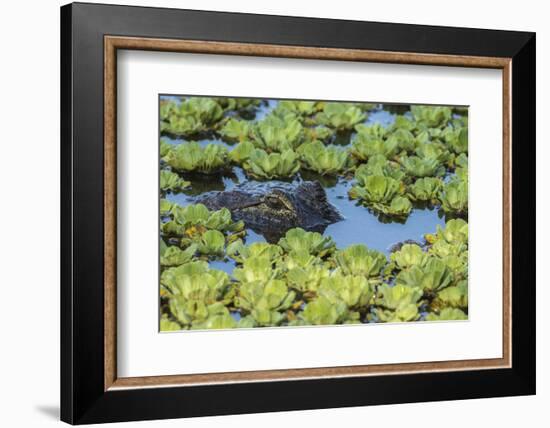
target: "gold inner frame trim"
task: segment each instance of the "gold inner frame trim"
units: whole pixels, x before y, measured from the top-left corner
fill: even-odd
[[[104,36],[104,387],[105,391],[117,389],[142,388],[270,381],[288,381],[302,379],[352,377],[416,373],[511,368],[511,277],[512,273],[511,256],[511,194],[512,176],[511,153],[511,58],[429,54],[364,50],[241,43],[111,36]],[[116,125],[117,49],[270,57],[429,65],[502,69],[503,88],[503,322],[502,326],[503,340],[502,358],[411,363],[272,370],[121,378],[117,377],[116,356],[116,223],[116,190],[117,186],[116,153]]]

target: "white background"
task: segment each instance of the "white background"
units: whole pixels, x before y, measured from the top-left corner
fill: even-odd
[[[7,427],[42,427],[58,425],[59,338],[59,69],[59,0],[30,1],[22,2],[5,2],[0,15],[2,38],[1,98],[0,167],[2,206],[0,213],[0,237],[2,255],[0,267],[0,315],[2,338],[0,360],[0,422]],[[550,71],[548,61],[550,36],[544,2],[531,0],[508,2],[466,0],[443,6],[440,0],[424,1],[361,2],[350,0],[332,2],[281,0],[270,2],[247,1],[173,0],[157,1],[125,1],[133,4],[367,20],[537,31],[538,76],[537,117],[539,122],[537,164],[539,202],[537,210],[538,224],[538,266],[544,266],[550,256],[547,243],[550,237],[547,219],[550,206],[542,197],[550,179],[550,170],[542,161],[550,157],[547,141],[550,137],[544,120],[550,113],[547,102]],[[489,424],[500,427],[543,426],[547,421],[547,407],[550,401],[550,370],[548,366],[550,335],[550,317],[543,304],[550,296],[542,275],[538,273],[537,307],[538,371],[538,396],[523,397],[296,412],[126,424],[125,426],[194,427],[256,427],[357,425],[427,427],[444,425],[448,428]],[[27,108],[32,112],[32,127],[27,122]]]
[[[320,367],[493,358],[502,357],[502,264],[500,258],[487,265],[484,255],[502,252],[502,163],[497,163],[487,175],[486,160],[502,158],[502,74],[501,70],[406,65],[316,61],[295,59],[253,58],[172,53],[124,51],[119,53],[117,75],[118,83],[118,225],[117,230],[118,348],[118,376],[126,377],[313,367]],[[167,92],[209,95],[229,95],[313,99],[394,102],[411,102],[432,104],[469,105],[469,228],[469,320],[465,322],[384,324],[365,326],[352,325],[299,328],[245,329],[225,331],[200,331],[158,334],[158,94]],[[244,352],[230,352],[220,358],[219,349],[238,349]],[[223,69],[223,79],[217,78]]]

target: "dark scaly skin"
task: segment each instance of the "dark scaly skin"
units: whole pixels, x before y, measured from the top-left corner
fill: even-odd
[[[341,215],[328,200],[325,192],[319,182],[315,181],[296,184],[278,182],[256,183],[246,183],[228,191],[218,192],[211,192],[200,197],[195,201],[203,204],[212,210],[217,210],[225,207],[231,211],[233,220],[241,220],[245,222],[246,226],[265,237],[268,242],[276,242],[288,230],[295,227],[300,227],[309,231],[316,231],[322,233],[328,225],[344,219]]]

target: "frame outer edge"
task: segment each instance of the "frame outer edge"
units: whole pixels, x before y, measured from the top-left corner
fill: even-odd
[[[73,236],[72,219],[73,215],[72,206],[72,194],[73,190],[72,173],[73,164],[72,153],[72,135],[73,131],[72,120],[73,86],[72,64],[73,62],[72,5],[61,6],[60,13],[61,30],[60,35],[60,121],[61,139],[60,146],[61,168],[60,180],[61,194],[60,203],[61,255],[60,259],[61,285],[60,319],[61,325],[60,350],[60,420],[69,423],[74,423],[74,404],[73,325],[73,274],[72,270],[73,256],[72,242]]]

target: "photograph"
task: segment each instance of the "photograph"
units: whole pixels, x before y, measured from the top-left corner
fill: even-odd
[[[159,254],[160,276],[160,332],[168,331],[411,322],[455,321],[468,320],[468,107],[264,98],[219,97],[161,94],[159,98],[159,184],[160,226]]]

